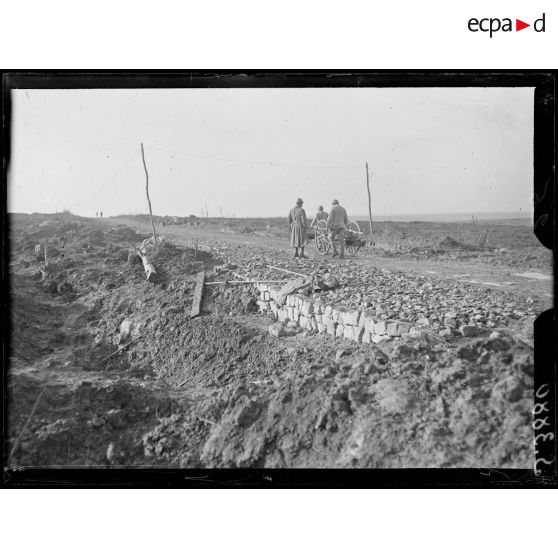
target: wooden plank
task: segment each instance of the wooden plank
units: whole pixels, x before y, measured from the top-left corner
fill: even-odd
[[[192,318],[198,316],[201,311],[201,306],[203,294],[203,290],[205,278],[205,273],[206,272],[202,271],[196,274],[196,282],[191,311],[190,317]]]

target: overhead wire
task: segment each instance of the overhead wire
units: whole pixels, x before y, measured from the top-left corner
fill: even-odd
[[[115,173],[110,176],[92,196],[85,202],[77,206],[76,211],[84,208],[99,194],[110,184],[113,179],[117,177],[132,160],[136,155],[135,151],[118,169]]]
[[[229,162],[240,164],[256,165],[268,167],[289,168],[343,169],[361,169],[363,165],[313,165],[291,164],[257,161],[253,161],[229,158],[202,154],[198,154],[172,149],[158,147],[151,145],[146,145],[147,148],[159,151],[192,157]],[[130,157],[101,185],[99,189],[94,192],[86,201],[77,206],[76,211],[86,207],[113,181],[136,156],[135,150]]]
[[[147,145],[148,148],[155,150],[179,154],[187,156],[215,160],[217,160],[242,164],[257,165],[271,167],[303,168],[319,168],[323,169],[346,168],[356,168],[361,169],[363,165],[313,165],[291,164],[275,163],[272,161],[268,162],[260,161],[254,161],[235,159],[215,156],[202,154],[198,154],[177,150],[158,147]]]

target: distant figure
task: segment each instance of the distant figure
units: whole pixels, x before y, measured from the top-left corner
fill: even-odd
[[[302,208],[303,202],[302,198],[298,198],[295,207],[290,212],[288,218],[291,231],[291,247],[295,247],[295,252],[294,257],[308,258],[304,253],[304,247],[306,244],[306,236],[307,222],[305,210]],[[299,248],[300,250],[300,256],[299,253]]]
[[[100,218],[104,217],[103,216],[103,212],[101,210],[100,214]]]
[[[332,257],[336,257],[339,253],[339,259],[344,259],[345,245],[345,231],[349,222],[346,210],[340,205],[338,200],[334,199],[332,202],[332,208],[327,221],[328,227],[333,248],[334,251]],[[338,253],[335,239],[338,236],[340,248]]]
[[[98,212],[96,212],[96,218],[100,217],[99,216]]]
[[[317,213],[314,219],[311,224],[311,228],[315,227],[320,220],[327,220],[328,218],[328,213],[324,211],[324,209],[322,205],[320,205],[319,204]]]

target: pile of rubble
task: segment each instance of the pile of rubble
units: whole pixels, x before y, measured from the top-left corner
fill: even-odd
[[[379,314],[373,310],[363,310],[340,306],[334,306],[324,302],[320,296],[311,297],[298,294],[289,294],[283,303],[280,290],[264,283],[256,284],[260,294],[257,304],[260,312],[271,315],[277,321],[288,326],[288,330],[277,324],[270,326],[269,332],[276,336],[285,336],[295,329],[299,328],[311,332],[327,334],[339,338],[345,338],[356,342],[375,343],[397,337],[406,337],[425,338],[428,333],[432,334],[432,330],[422,322],[418,323],[402,320],[386,319],[384,314]],[[451,340],[457,335],[464,337],[474,337],[482,332],[477,326],[468,324],[461,325],[457,330],[453,329],[446,323],[446,329],[439,334],[445,340]]]
[[[272,298],[278,287],[264,282],[292,277],[289,273],[281,272],[278,268],[310,277],[318,270],[323,274],[328,270],[323,262],[311,260],[287,261],[284,256],[270,250],[265,257],[256,250],[236,247],[235,252],[221,244],[217,251],[225,261],[234,261],[239,272],[248,277],[257,277],[261,282],[259,307],[261,312],[268,313],[282,323],[297,323],[304,329],[366,342],[405,335],[418,335],[426,331],[447,340],[457,337],[473,337],[501,328],[513,327],[534,320],[539,310],[533,298],[522,298],[506,292],[443,278],[425,277],[415,273],[365,267],[354,262],[329,263],[329,268],[341,284],[337,288],[308,293],[311,298],[303,303],[297,298],[277,301]],[[312,311],[301,314],[301,304],[305,308],[312,304]]]
[[[383,269],[336,268],[344,288],[333,291],[325,292],[320,296],[328,305],[343,304],[356,309],[373,313],[385,320],[398,320],[432,328],[437,331],[456,330],[463,326],[492,329],[512,325],[514,321],[527,319],[533,320],[537,315],[532,298],[520,298],[509,293],[446,279],[435,279],[405,272],[391,271]]]

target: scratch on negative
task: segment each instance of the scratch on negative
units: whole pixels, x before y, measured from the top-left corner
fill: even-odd
[[[510,481],[510,477],[505,473],[489,467],[484,466],[482,463],[476,461],[466,457],[467,460],[472,463],[480,467],[478,468],[486,469],[488,472],[479,471],[481,475],[490,476],[491,472],[501,474],[507,478]]]

